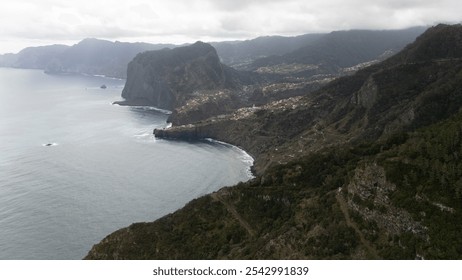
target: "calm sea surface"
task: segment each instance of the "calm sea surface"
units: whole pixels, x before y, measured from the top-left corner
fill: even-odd
[[[152,129],[165,126],[168,115],[150,108],[139,108],[111,105],[112,101],[119,100],[125,81],[107,78],[72,75],[48,75],[39,70],[24,70],[0,68],[0,259],[82,259],[93,245],[110,233],[135,222],[152,221],[181,207],[191,199],[250,178],[249,168],[253,159],[237,148],[216,143],[189,143],[174,141],[156,140],[152,135]],[[107,85],[106,89],[99,88],[103,84]]]

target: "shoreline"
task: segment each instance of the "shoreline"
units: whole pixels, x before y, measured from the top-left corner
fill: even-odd
[[[249,167],[248,174],[250,178],[249,180],[256,178],[256,175],[254,171],[254,166],[255,158],[248,152],[242,148],[238,146],[211,138],[205,138],[204,140],[213,144],[219,144],[236,150],[240,152],[243,156],[244,157],[240,160],[242,161],[250,164]]]
[[[142,103],[138,103],[134,102],[134,103],[123,100],[124,101],[114,101],[110,104],[113,105],[114,105],[126,107],[132,107],[136,109],[151,110],[163,113],[167,115],[171,115],[172,113],[172,111],[164,109],[159,108],[151,105],[147,105]]]
[[[250,163],[248,170],[249,180],[256,178],[257,174],[255,168],[255,157],[249,152],[243,148],[237,145],[232,144],[224,141],[218,140],[212,137],[199,137],[199,134],[195,131],[191,134],[186,135],[182,134],[181,137],[171,137],[168,132],[169,128],[173,129],[177,128],[170,123],[167,123],[167,126],[163,128],[156,128],[153,130],[153,134],[156,139],[161,139],[169,141],[174,141],[189,142],[193,143],[196,142],[200,142],[224,146],[239,151],[243,156],[242,161],[247,164]],[[165,135],[164,132],[167,132]]]
[[[249,152],[240,146],[236,145],[210,137],[193,137],[186,139],[179,137],[164,137],[155,133],[161,131],[166,131],[171,128],[175,129],[177,127],[172,125],[172,123],[167,121],[166,125],[163,127],[154,128],[152,133],[155,138],[163,139],[171,141],[201,142],[207,142],[213,144],[218,144],[229,148],[238,150],[244,157],[240,160],[249,166],[247,172],[250,178],[249,180],[256,178],[257,175],[255,171],[255,157]],[[113,105],[124,106],[128,107],[132,107],[136,109],[151,110],[159,112],[167,115],[171,115],[172,111],[164,109],[159,108],[142,102],[133,102],[125,100],[111,102]]]

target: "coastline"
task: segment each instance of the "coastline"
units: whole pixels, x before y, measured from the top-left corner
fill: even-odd
[[[255,171],[254,165],[255,159],[251,154],[244,149],[236,145],[235,145],[208,137],[203,138],[188,139],[170,138],[163,138],[168,141],[191,142],[200,142],[212,145],[218,145],[238,151],[240,155],[238,159],[247,165],[246,174],[248,178],[232,185],[222,185],[217,190],[191,200],[187,202],[184,206],[177,209],[171,213],[157,219],[151,221],[139,222],[135,222],[128,226],[119,229],[110,233],[97,243],[96,242],[83,258],[85,260],[92,259],[95,255],[98,256],[98,247],[103,246],[109,242],[111,242],[112,237],[120,234],[124,235],[130,232],[133,227],[153,225],[171,218],[172,216],[182,212],[192,206],[196,205],[197,202],[207,200],[210,198],[215,199],[219,196],[221,196],[229,191],[234,189],[241,184],[247,184],[253,181],[258,176]],[[165,112],[166,110],[161,109],[151,106],[127,105],[113,104],[115,105],[147,108],[161,112]],[[167,127],[154,129],[154,131],[167,130],[171,125],[171,123],[167,123]],[[163,137],[158,137],[154,135],[158,139]],[[108,258],[104,257],[102,258],[106,259]]]
[[[151,110],[152,110],[163,113],[167,115],[171,115],[172,113],[172,111],[164,109],[159,108],[154,106],[143,103],[129,102],[124,100],[122,101],[113,101],[111,104],[113,105],[129,107],[132,107],[136,109]]]
[[[245,163],[249,164],[248,174],[250,178],[249,180],[256,178],[256,174],[254,172],[254,164],[255,160],[254,157],[241,147],[227,143],[222,141],[216,140],[212,138],[205,138],[204,140],[211,143],[215,144],[219,144],[230,148],[239,151],[242,155],[241,161],[245,162]]]
[[[153,129],[153,134],[156,138],[169,140],[186,141],[205,141],[213,144],[217,144],[233,149],[237,150],[242,156],[241,161],[249,165],[248,174],[251,180],[256,177],[255,167],[254,165],[255,161],[255,157],[248,151],[243,148],[243,147],[219,140],[213,137],[199,137],[199,135],[193,136],[189,138],[177,137],[161,137],[162,132],[169,131],[178,127],[172,126],[172,122],[167,122],[165,126]],[[116,101],[112,102],[112,105],[125,106],[132,107],[136,109],[149,110],[153,110],[167,115],[171,115],[172,111],[164,109],[159,108],[142,102],[134,102],[124,100],[120,101]]]

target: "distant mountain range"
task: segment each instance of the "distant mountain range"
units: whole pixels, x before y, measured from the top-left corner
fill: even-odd
[[[256,60],[246,67],[249,70],[256,70],[262,67],[273,67],[280,64],[301,64],[312,65],[318,68],[325,72],[332,72],[341,69],[355,66],[362,63],[376,60],[380,61],[398,52],[418,36],[425,31],[425,27],[416,27],[402,30],[384,30],[380,31],[362,30],[338,31],[320,36],[313,40],[309,43],[283,55],[269,56],[262,58]]]
[[[72,46],[56,45],[37,47],[31,47],[24,49],[16,54],[7,54],[0,56],[0,66],[7,67],[33,69],[42,69],[49,73],[74,73],[96,75],[105,75],[110,77],[125,78],[127,65],[138,53],[150,50],[154,50],[171,47],[175,45],[163,44],[131,43],[115,42],[96,39],[85,39],[80,42]]]
[[[247,66],[257,59],[272,56],[278,56],[286,54],[313,43],[327,34],[307,34],[293,37],[273,36],[266,36],[244,41],[236,41],[214,42],[210,43],[217,51],[220,58],[224,64],[231,66],[237,69],[246,69]]]
[[[352,31],[334,32],[327,34],[309,34],[293,37],[269,36],[243,41],[217,42],[211,43],[223,63],[236,69],[253,70],[263,67],[273,67],[279,64],[290,64],[295,62],[332,68],[344,67],[380,58],[381,55],[387,55],[387,52],[395,52],[414,40],[424,30],[423,26],[404,30],[388,31]],[[16,54],[8,54],[0,55],[0,66],[5,67],[42,69],[50,73],[76,73],[95,74],[121,78],[126,78],[127,65],[138,53],[166,48],[174,48],[179,46],[168,44],[128,43],[91,39],[86,39],[72,46],[56,45],[27,48]]]

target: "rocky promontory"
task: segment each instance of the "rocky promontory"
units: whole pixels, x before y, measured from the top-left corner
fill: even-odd
[[[171,49],[164,49],[156,51],[150,51],[139,54],[129,63],[127,73],[127,81],[122,94],[126,104],[134,104],[138,105],[142,104],[155,106],[163,109],[172,110],[177,107],[183,105],[185,101],[197,95],[202,91],[224,89],[234,89],[241,85],[236,71],[222,64],[215,50],[211,45],[201,42],[196,42],[195,44],[188,46]]]

